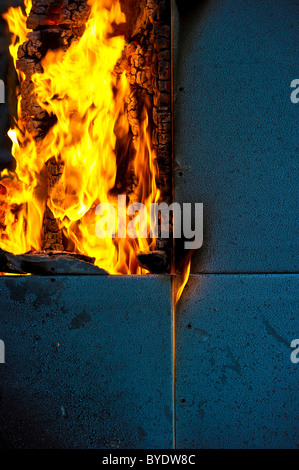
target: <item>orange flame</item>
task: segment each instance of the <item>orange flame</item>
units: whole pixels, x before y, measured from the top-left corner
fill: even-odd
[[[128,136],[129,130],[125,104],[129,91],[129,83],[125,73],[120,77],[114,73],[115,64],[120,57],[125,45],[125,37],[112,35],[112,25],[123,23],[126,19],[118,0],[89,0],[91,12],[84,34],[77,42],[73,42],[67,51],[49,51],[42,62],[44,73],[33,75],[32,80],[39,105],[50,115],[55,115],[58,121],[38,144],[24,127],[19,114],[18,126],[8,133],[13,143],[12,153],[16,160],[16,170],[14,174],[4,171],[1,176],[2,197],[0,192],[0,247],[15,254],[41,249],[41,237],[44,211],[47,204],[57,220],[72,250],[96,258],[95,264],[113,274],[142,274],[147,271],[139,269],[135,253],[153,248],[155,242],[145,238],[129,239],[118,238],[117,223],[115,238],[98,239],[95,232],[96,221],[95,208],[100,203],[112,203],[118,216],[117,196],[111,191],[115,187],[117,172],[116,135]],[[156,172],[155,157],[151,143],[148,115],[145,110],[145,118],[142,123],[135,143],[136,155],[133,165],[138,183],[137,191],[146,207],[159,199],[159,192],[156,186]],[[10,8],[5,17],[13,36],[10,51],[16,65],[18,47],[27,37],[26,17],[20,8]],[[46,195],[41,175],[46,163],[51,159],[64,163],[64,172],[58,183]],[[31,0],[25,3],[27,15],[31,8]],[[18,73],[20,82],[25,79],[24,74]]]

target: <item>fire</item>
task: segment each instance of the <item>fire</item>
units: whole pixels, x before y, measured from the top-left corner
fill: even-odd
[[[125,46],[124,36],[113,36],[113,26],[127,21],[118,1],[90,0],[91,14],[82,37],[71,45],[67,51],[49,51],[42,62],[44,74],[34,74],[32,78],[39,105],[50,115],[56,115],[57,121],[42,141],[36,142],[24,127],[20,115],[20,95],[19,100],[19,119],[14,129],[9,131],[9,135],[13,143],[12,152],[16,160],[16,171],[12,174],[6,171],[1,174],[0,199],[0,247],[15,254],[41,249],[43,218],[46,206],[50,209],[58,222],[70,250],[96,258],[95,264],[113,274],[142,274],[147,272],[138,267],[136,253],[154,248],[155,240],[140,238],[134,240],[118,238],[117,225],[115,238],[100,239],[96,236],[95,227],[97,220],[95,209],[98,204],[107,202],[113,205],[117,211],[118,194],[115,187],[118,168],[116,146],[117,138],[129,139],[129,125],[126,116],[126,99],[129,93],[129,84],[125,72],[119,77],[114,72],[114,68]],[[136,190],[141,202],[148,207],[159,199],[159,192],[156,186],[156,174],[155,155],[151,145],[149,119],[145,108],[138,136],[135,142],[135,158],[132,163],[138,184]],[[10,52],[16,64],[18,46],[25,41],[27,36],[26,17],[20,8],[10,8],[5,17],[13,36]],[[47,192],[43,186],[42,175],[47,161],[54,160],[63,164],[64,171],[58,183]],[[31,0],[25,2],[27,15],[31,8]],[[20,85],[25,78],[20,71],[19,77]]]
[[[17,54],[18,48],[22,43],[26,41],[27,35],[29,31],[26,26],[26,20],[27,16],[23,14],[21,7],[13,8],[11,7],[8,11],[8,13],[3,15],[8,23],[10,32],[12,33],[12,41],[10,47],[10,53],[14,61],[15,67],[16,67]],[[32,4],[32,0],[25,0],[25,8],[27,14],[31,10]],[[19,78],[21,75],[19,72]]]

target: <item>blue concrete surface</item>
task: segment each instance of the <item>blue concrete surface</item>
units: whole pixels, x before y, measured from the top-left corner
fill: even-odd
[[[204,202],[204,245],[193,258],[191,279],[176,310],[176,416],[176,436],[178,448],[293,448],[298,446],[298,371],[298,365],[290,362],[290,341],[299,337],[298,318],[298,240],[297,204],[298,198],[298,149],[297,128],[299,104],[291,103],[291,82],[299,76],[297,55],[298,33],[298,1],[260,0],[211,0],[186,2],[174,0],[174,116],[175,182],[176,200],[181,203]]]
[[[172,333],[171,276],[130,276],[114,277],[108,276],[60,277],[0,277],[0,338],[5,342],[6,364],[0,364],[0,447],[23,448],[172,448],[173,442],[172,377]]]
[[[299,336],[298,297],[299,280],[297,275],[192,275],[188,283],[188,287],[177,310],[176,329],[176,385],[177,448],[295,448],[299,445],[298,434],[298,365],[291,362],[291,341]]]
[[[175,59],[174,68],[174,141],[176,165],[176,198],[178,202],[203,202],[205,217],[204,228],[205,246],[195,255],[192,267],[192,273],[209,272],[296,272],[298,268],[298,231],[295,225],[297,213],[298,152],[297,125],[299,104],[293,104],[290,99],[291,81],[299,76],[297,49],[298,41],[298,0],[289,0],[283,3],[279,0],[211,0],[192,2],[177,0],[174,4],[175,19],[174,44]]]

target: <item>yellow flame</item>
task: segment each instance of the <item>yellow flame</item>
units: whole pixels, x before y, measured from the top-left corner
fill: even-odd
[[[47,205],[57,219],[71,250],[94,257],[97,265],[114,274],[145,273],[139,268],[136,258],[136,252],[154,247],[154,240],[139,238],[134,240],[118,238],[117,227],[115,239],[99,239],[95,232],[96,221],[95,210],[97,204],[109,202],[114,206],[117,214],[117,197],[112,190],[115,186],[117,172],[116,135],[129,138],[129,127],[126,115],[126,98],[129,93],[129,83],[125,73],[120,77],[114,73],[114,68],[125,46],[125,39],[121,36],[113,36],[113,26],[127,21],[118,0],[89,0],[91,12],[84,34],[78,41],[74,41],[67,51],[49,51],[42,62],[44,73],[33,75],[32,79],[38,103],[48,114],[56,116],[57,121],[42,141],[36,142],[25,127],[20,114],[20,96],[18,126],[9,132],[13,145],[12,152],[16,160],[16,172],[11,176],[7,171],[1,174],[4,198],[0,196],[0,246],[8,251],[15,253],[41,249],[41,237],[44,211]],[[156,185],[155,155],[152,149],[148,116],[145,110],[138,137],[135,143],[136,155],[133,164],[138,182],[137,191],[142,201],[148,209],[150,203],[158,201],[159,195]],[[20,8],[10,8],[5,16],[13,36],[10,51],[16,65],[18,47],[27,37],[26,17]],[[51,158],[64,164],[64,172],[57,184],[47,194],[43,174],[45,165]],[[6,209],[1,229],[1,207]],[[26,1],[27,16],[31,8],[31,0]],[[19,79],[21,83],[26,79],[20,72]]]
[[[30,30],[28,30],[26,25],[27,15],[24,15],[21,7],[14,8],[9,8],[7,13],[3,14],[4,19],[8,22],[9,29],[12,34],[12,39],[11,44],[9,47],[10,53],[14,61],[16,67],[17,53],[18,49],[20,45],[26,41],[27,35]],[[32,0],[25,0],[25,8],[27,13],[31,10],[32,4]],[[19,77],[24,74],[19,73]]]
[[[183,272],[183,281],[181,285],[177,291],[176,296],[176,303],[178,302],[181,297],[181,296],[188,281],[190,275],[191,263],[191,253],[189,253],[189,254],[185,260]]]

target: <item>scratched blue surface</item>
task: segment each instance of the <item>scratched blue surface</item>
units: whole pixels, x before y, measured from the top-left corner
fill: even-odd
[[[299,327],[298,316],[298,296],[299,280],[297,275],[192,275],[177,313],[176,366],[177,370],[176,405],[177,427],[177,448],[295,448],[299,445],[298,434],[298,365],[291,362],[291,341],[298,336]]]
[[[136,277],[82,276],[48,278],[31,277],[19,278],[0,278],[0,338],[5,342],[6,354],[6,364],[0,364],[0,447],[23,448],[171,448],[173,443],[172,420],[172,338],[171,281],[169,276]]]

